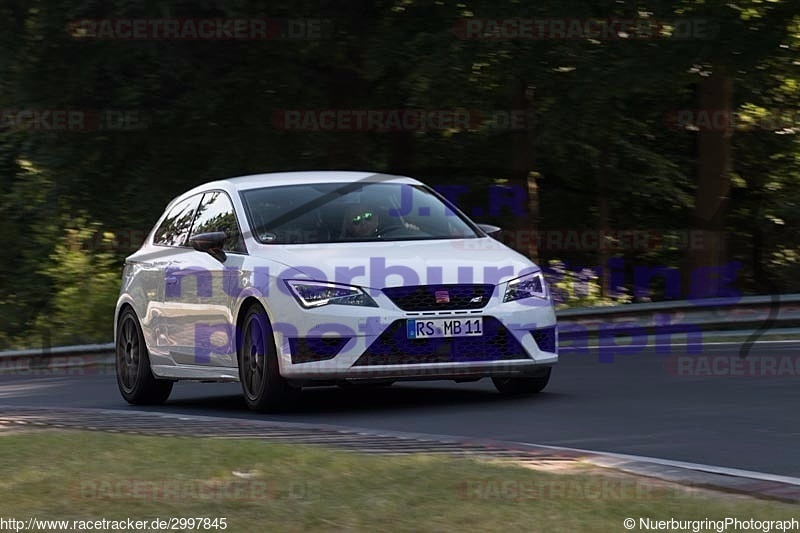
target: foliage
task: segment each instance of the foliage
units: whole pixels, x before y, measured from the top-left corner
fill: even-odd
[[[489,215],[477,218],[513,229],[643,229],[662,236],[691,230],[697,202],[697,132],[668,124],[670,112],[697,107],[696,87],[712,73],[731,77],[734,107],[747,123],[761,125],[731,132],[732,188],[721,219],[726,259],[744,264],[736,287],[746,293],[800,292],[797,259],[800,248],[800,147],[798,143],[800,4],[791,0],[716,2],[681,0],[649,2],[562,2],[382,0],[356,3],[282,2],[105,1],[13,0],[0,5],[0,110],[122,110],[139,119],[139,127],[75,132],[22,130],[0,120],[0,245],[0,347],[33,342],[25,337],[48,321],[60,324],[57,334],[72,339],[110,338],[111,285],[129,248],[112,247],[105,253],[78,251],[85,231],[133,235],[146,232],[171,198],[196,184],[221,177],[266,171],[338,168],[410,173],[431,183],[467,186],[460,200],[468,212],[477,207]],[[75,38],[66,30],[70,21],[85,18],[182,18],[324,18],[331,30],[318,38],[291,40],[128,40]],[[380,109],[509,110],[523,105],[529,113],[528,129],[517,131],[483,126],[406,132],[310,132],[284,130],[273,119],[286,109]],[[705,21],[708,34],[679,39],[667,23],[655,39],[460,39],[455,28],[461,19],[505,17],[551,19],[626,18]],[[601,265],[616,254],[628,264],[685,268],[690,250],[663,246],[607,253],[598,249],[538,250],[539,262],[562,261],[571,265]],[[491,213],[486,187],[494,182],[520,185],[519,168],[538,177],[538,211]],[[617,303],[596,291],[603,279],[588,280],[591,290],[568,305]],[[794,110],[790,124],[770,124],[759,118],[777,109]],[[79,213],[100,226],[78,227]]]
[[[571,270],[562,261],[552,260],[544,267],[545,277],[557,309],[580,307],[611,306],[630,302],[630,298],[625,287],[614,287],[612,292],[607,296],[602,295],[600,277],[596,269],[584,268],[580,270]]]
[[[90,223],[85,219],[76,219],[68,223],[65,233],[51,255],[51,262],[41,270],[40,274],[47,277],[55,288],[46,313],[40,313],[32,330],[32,337],[44,344],[48,342],[55,346],[103,342],[108,342],[113,336],[113,316],[120,283],[120,268],[113,254],[108,251],[112,248],[115,236],[111,233],[102,231],[99,223]]]

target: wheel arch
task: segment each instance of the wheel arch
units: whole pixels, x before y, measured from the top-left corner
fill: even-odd
[[[242,328],[245,315],[252,305],[258,304],[266,313],[270,324],[274,324],[274,317],[268,305],[266,305],[263,299],[255,295],[251,294],[244,297],[239,304],[235,314],[235,332],[234,347],[238,356],[238,352],[243,333]]]
[[[136,311],[133,301],[129,301],[128,299],[121,299],[118,303],[115,310],[114,321],[114,343],[116,344],[117,340],[118,330],[120,317],[126,309],[131,309],[133,312],[137,320],[141,324],[141,319],[139,315]]]

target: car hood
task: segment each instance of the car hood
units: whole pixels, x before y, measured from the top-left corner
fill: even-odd
[[[260,255],[293,268],[287,271],[286,277],[304,277],[324,281],[330,281],[379,289],[390,287],[424,284],[485,283],[498,284],[538,269],[530,260],[494,239],[488,237],[476,239],[457,239],[418,241],[335,243],[300,245],[262,245],[254,255]],[[288,273],[293,271],[297,276]]]

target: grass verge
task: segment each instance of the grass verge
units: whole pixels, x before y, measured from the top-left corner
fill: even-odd
[[[172,517],[226,518],[227,531],[320,531],[324,530],[403,531],[481,531],[518,528],[528,531],[624,531],[623,519],[634,518],[639,532],[639,517],[661,520],[743,519],[772,520],[797,518],[800,506],[696,490],[688,490],[642,478],[542,472],[521,467],[423,455],[403,456],[367,455],[315,447],[283,445],[248,439],[231,440],[182,437],[151,437],[82,431],[36,431],[28,433],[9,433],[0,438],[0,518],[78,520],[166,519]],[[217,530],[221,528],[188,527],[184,530]]]

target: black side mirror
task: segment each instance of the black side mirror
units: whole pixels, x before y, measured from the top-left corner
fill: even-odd
[[[479,228],[485,232],[488,236],[493,238],[498,239],[502,230],[500,227],[488,224],[477,224]]]
[[[194,235],[189,239],[189,243],[195,250],[207,253],[219,261],[225,263],[227,257],[223,249],[227,236],[225,232],[211,232]]]

